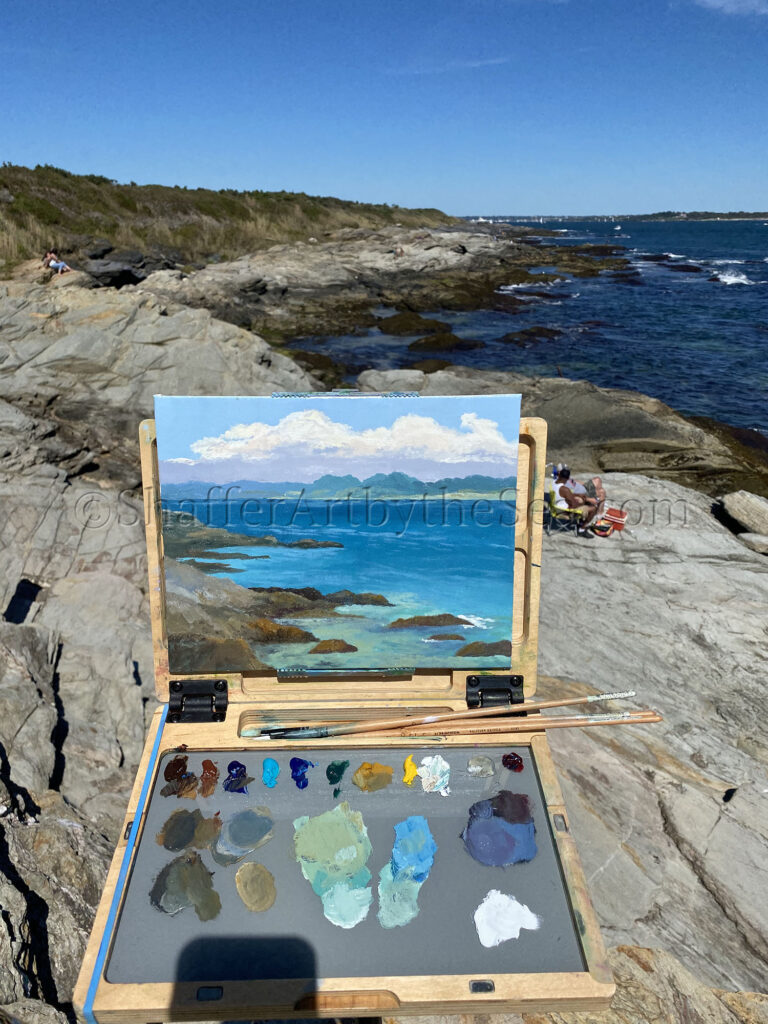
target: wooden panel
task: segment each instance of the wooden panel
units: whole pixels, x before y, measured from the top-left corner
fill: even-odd
[[[198,986],[184,983],[173,984],[113,985],[100,978],[94,1008],[97,1021],[142,1024],[153,1021],[219,1021],[236,1018],[380,1016],[388,1010],[401,1015],[605,1010],[615,990],[597,921],[589,898],[547,740],[532,721],[531,733],[495,735],[476,749],[509,741],[510,746],[529,746],[543,790],[550,825],[587,966],[586,972],[492,975],[493,993],[470,993],[469,985],[478,975],[327,978],[303,982],[294,980],[270,982],[222,982],[223,996],[219,1001],[201,1003],[197,998]],[[265,740],[245,740],[237,736],[237,715],[228,715],[226,722],[215,725],[165,725],[159,755],[184,743],[191,747],[210,749],[269,749],[273,752],[301,749],[299,744]],[[82,1007],[120,871],[126,841],[121,841],[115,854],[75,993],[76,1004]],[[382,734],[313,741],[312,748],[402,746],[402,738]],[[156,713],[124,825],[131,823],[161,712]],[[467,744],[461,735],[440,740],[419,737],[419,746],[454,747]],[[215,988],[218,983],[206,981],[204,988]]]

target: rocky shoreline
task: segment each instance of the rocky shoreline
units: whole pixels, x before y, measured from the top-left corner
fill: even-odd
[[[243,299],[238,305],[219,265],[183,279],[167,276],[115,291],[73,273],[41,285],[34,276],[0,284],[0,538],[0,854],[0,1017],[31,1024],[72,1021],[71,992],[140,755],[154,696],[137,431],[155,392],[252,394],[322,390],[323,382],[252,331],[213,316],[202,300],[246,311],[275,343],[317,318],[333,332],[383,303],[404,311],[486,300],[499,278],[534,256],[534,246],[473,231],[387,232],[281,248],[240,261]],[[764,734],[768,559],[739,539],[745,533],[761,535],[759,499],[732,499],[713,514],[713,497],[735,491],[768,494],[766,453],[727,427],[684,418],[654,399],[577,382],[457,369],[365,372],[358,382],[363,390],[411,389],[427,394],[522,390],[525,414],[546,416],[550,431],[549,458],[603,474],[611,501],[635,501],[638,517],[622,535],[586,544],[565,533],[545,538],[540,643],[543,694],[636,688],[639,703],[657,705],[666,718],[662,727],[562,731],[552,740],[579,849],[620,985],[614,1011],[600,1016],[605,1024],[631,1019],[765,1021],[766,1000],[750,991],[768,988],[768,923],[763,890],[768,834],[768,754]],[[589,1015],[527,1016],[527,1022],[585,1020]],[[744,501],[758,518],[744,528]],[[593,254],[589,264],[619,256]]]

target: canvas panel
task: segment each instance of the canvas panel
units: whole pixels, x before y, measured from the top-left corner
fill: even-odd
[[[422,667],[499,668],[509,667],[513,593],[515,503],[520,396],[319,396],[254,398],[157,396],[156,412],[170,672],[177,674],[258,670],[339,672],[408,670]]]

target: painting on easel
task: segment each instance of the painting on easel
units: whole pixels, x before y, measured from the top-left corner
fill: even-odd
[[[275,670],[372,672],[434,667],[506,667],[510,663],[513,580],[515,504],[520,397],[507,395],[433,397],[320,395],[299,397],[157,397],[155,402],[166,585],[166,610],[171,673]]]

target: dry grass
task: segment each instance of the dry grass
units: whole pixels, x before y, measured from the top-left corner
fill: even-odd
[[[97,175],[78,175],[47,165],[30,169],[5,163],[0,169],[0,261],[8,265],[42,254],[50,245],[65,254],[80,253],[96,239],[105,239],[118,248],[164,251],[185,262],[226,259],[278,243],[303,239],[344,228],[375,228],[393,224],[430,227],[457,221],[434,209],[418,210],[345,201],[330,197],[314,197],[299,193],[193,189],[152,185],[120,184]]]

